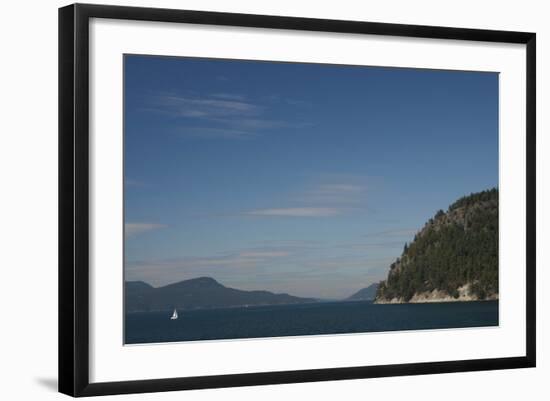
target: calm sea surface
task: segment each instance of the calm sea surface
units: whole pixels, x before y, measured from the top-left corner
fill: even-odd
[[[267,306],[208,310],[178,311],[180,317],[176,320],[170,320],[172,311],[132,313],[126,315],[125,330],[125,344],[204,340],[250,338],[307,335],[429,329],[498,326],[498,301],[419,304],[378,305],[368,301],[356,302],[332,302],[296,305]]]

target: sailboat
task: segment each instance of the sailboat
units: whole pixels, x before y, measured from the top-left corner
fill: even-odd
[[[178,319],[178,314],[176,309],[174,309],[172,316],[169,318],[172,320],[174,320]]]

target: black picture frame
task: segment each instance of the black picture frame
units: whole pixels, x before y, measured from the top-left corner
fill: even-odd
[[[72,396],[88,396],[212,388],[351,379],[534,367],[536,363],[536,262],[535,258],[536,222],[535,152],[536,142],[536,34],[532,33],[333,20],[211,12],[98,5],[75,4],[59,8],[59,391]],[[452,361],[273,372],[94,383],[89,382],[89,265],[89,179],[88,104],[89,88],[89,22],[91,18],[151,21],[244,27],[362,34],[526,44],[526,170],[527,174],[526,247],[526,355],[519,357]]]

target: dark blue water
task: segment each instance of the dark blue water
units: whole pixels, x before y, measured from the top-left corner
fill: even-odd
[[[415,304],[378,305],[368,301],[357,302],[333,302],[310,304],[269,306],[206,310],[179,311],[179,320],[170,320],[172,311],[132,313],[126,315],[125,330],[125,344],[204,340],[250,338],[307,335],[430,329],[498,326],[498,301]]]

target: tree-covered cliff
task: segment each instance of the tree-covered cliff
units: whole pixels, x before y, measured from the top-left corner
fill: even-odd
[[[439,210],[415,236],[413,242],[405,245],[402,255],[391,266],[386,280],[381,282],[377,290],[376,303],[397,302],[417,302],[498,299],[498,190],[496,188],[460,198],[445,211]]]

